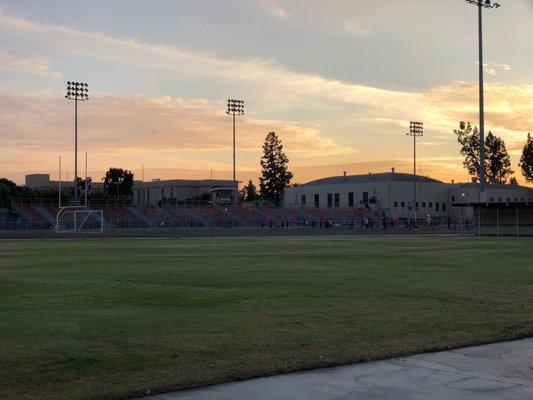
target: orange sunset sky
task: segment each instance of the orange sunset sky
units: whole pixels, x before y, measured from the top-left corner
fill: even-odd
[[[443,180],[468,181],[453,131],[462,119],[477,124],[478,114],[476,9],[461,0],[440,1],[414,0],[403,1],[367,0],[356,1],[236,0],[180,2],[136,0],[126,2],[38,1],[0,1],[0,176],[22,183],[26,173],[48,173],[57,178],[57,159],[61,154],[66,172],[73,173],[73,103],[64,98],[67,79],[88,82],[91,99],[79,107],[79,153],[89,152],[89,174],[97,181],[111,165],[133,170],[139,180],[143,164],[146,178],[231,178],[231,119],[225,114],[226,98],[244,99],[246,115],[237,121],[237,167],[239,180],[258,178],[262,142],[268,131],[276,131],[284,144],[297,183],[325,176],[388,171],[412,172],[412,139],[406,136],[410,120],[424,121],[425,132],[418,145],[419,173]],[[517,164],[528,132],[533,132],[533,3],[529,0],[502,1],[503,7],[485,12],[486,127],[504,139],[512,158],[516,178],[524,183]]]

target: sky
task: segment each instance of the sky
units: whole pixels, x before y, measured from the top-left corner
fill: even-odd
[[[144,164],[145,180],[157,178],[230,178],[232,165],[232,119],[225,114],[228,97],[245,100],[245,115],[237,119],[237,168],[240,181],[259,177],[262,142],[269,131],[275,131],[282,141],[297,183],[332,175],[390,171],[412,172],[413,139],[406,136],[410,120],[424,121],[424,136],[418,140],[418,173],[446,181],[468,181],[453,131],[461,120],[478,122],[477,51],[477,9],[463,0],[194,0],[90,0],[28,0],[0,1],[0,175],[22,183],[26,173],[49,173],[56,179],[59,155],[63,159],[63,170],[73,175],[73,102],[65,99],[67,79],[89,83],[90,100],[79,105],[79,159],[88,153],[90,175],[97,181],[111,165],[132,170],[139,179]],[[486,127],[505,140],[518,180],[523,182],[517,163],[528,133],[533,131],[533,0],[501,0],[502,8],[484,11],[485,35]]]

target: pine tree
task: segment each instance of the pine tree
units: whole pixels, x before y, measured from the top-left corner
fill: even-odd
[[[507,151],[503,140],[489,132],[485,139],[485,172],[487,183],[506,183],[508,178],[512,175],[510,157]],[[458,130],[453,130],[461,147],[460,153],[465,157],[463,164],[475,181],[479,181],[480,161],[479,134],[477,127],[472,127],[470,123],[461,122]]]
[[[528,133],[527,141],[523,148],[519,166],[521,168],[523,176],[524,176],[527,182],[533,182],[533,136],[531,136],[531,133]]]
[[[242,192],[242,196],[243,200],[249,201],[253,201],[256,200],[257,194],[257,189],[255,185],[253,184],[252,180],[249,180],[248,184],[243,187]]]
[[[271,132],[266,136],[263,148],[263,155],[261,160],[262,176],[260,179],[260,194],[263,199],[279,204],[285,187],[289,184],[293,174],[287,170],[288,159],[283,150],[283,146],[275,132]]]

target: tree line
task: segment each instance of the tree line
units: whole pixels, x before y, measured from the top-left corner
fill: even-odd
[[[128,201],[132,200],[133,190],[134,174],[126,169],[111,167],[102,179],[103,183],[103,189],[97,189],[93,190],[91,177],[87,177],[87,181],[79,177],[76,178],[79,198],[84,200],[86,187],[88,202],[117,201]],[[5,178],[0,178],[0,208],[10,209],[11,205],[12,199],[58,199],[59,195],[59,188],[55,187],[37,188],[33,189],[23,185],[18,185],[14,182]],[[73,185],[69,184],[62,187],[61,192],[62,201],[66,204],[74,199],[74,192]]]
[[[484,140],[485,150],[485,176],[488,183],[496,184],[517,183],[511,163],[511,160],[503,140],[489,131]],[[470,122],[460,122],[458,129],[454,130],[457,140],[461,147],[459,152],[464,158],[463,164],[474,182],[479,182],[480,178],[480,134],[478,128],[472,126]],[[521,157],[518,164],[523,176],[527,182],[533,182],[533,138],[529,132],[526,141],[523,147]]]

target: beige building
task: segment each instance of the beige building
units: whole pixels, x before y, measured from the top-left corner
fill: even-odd
[[[59,185],[59,181],[53,180],[50,179],[50,174],[30,174],[25,176],[25,186],[34,189],[47,189],[51,188],[56,189]],[[92,190],[99,190],[103,189],[103,182],[93,181],[90,184]],[[73,186],[73,181],[62,180],[61,185],[62,189]]]
[[[181,202],[204,197],[209,200],[221,203],[233,203],[237,201],[237,183],[232,180],[194,180],[175,179],[171,180],[154,180],[147,182],[135,181],[133,188],[133,203],[137,205],[150,204],[155,205],[162,201],[177,202]]]
[[[411,218],[413,214],[413,175],[401,173],[390,172],[383,173],[349,176],[340,176],[320,179],[295,187],[286,187],[284,197],[284,207],[359,208],[367,208],[383,212],[392,218]],[[417,197],[416,205],[418,218],[435,217],[459,217],[460,209],[452,207],[452,203],[466,203],[476,201],[479,197],[479,185],[471,183],[446,183],[426,177],[416,177]],[[489,185],[487,187],[487,199],[491,202],[533,202],[533,189],[516,185]],[[472,209],[469,207],[463,210],[465,217],[473,218]]]

